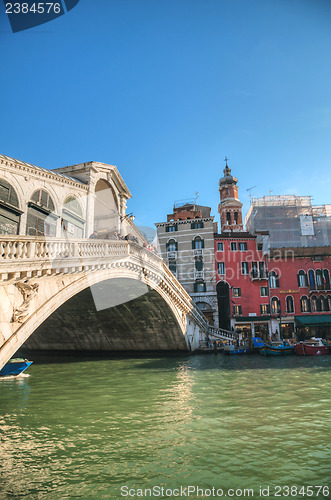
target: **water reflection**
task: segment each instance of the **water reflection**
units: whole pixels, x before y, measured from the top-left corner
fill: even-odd
[[[312,359],[292,357],[268,362],[263,357],[229,358],[218,355],[177,358],[91,360],[87,361],[31,365],[29,378],[0,384],[0,420],[1,434],[2,498],[109,498],[120,498],[120,486],[124,484],[134,487],[166,486],[170,488],[188,484],[198,484],[202,487],[249,487],[258,489],[260,484],[328,484],[330,480],[329,453],[327,449],[330,431],[330,377],[331,357]]]

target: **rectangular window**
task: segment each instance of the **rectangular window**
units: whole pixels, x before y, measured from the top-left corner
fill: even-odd
[[[241,288],[233,288],[233,297],[241,297]]]
[[[230,249],[231,247],[231,251],[237,251],[237,243],[235,242],[231,242]]]
[[[197,229],[204,228],[204,222],[200,221],[201,222],[195,222],[191,223],[191,229]]]
[[[194,287],[194,291],[197,293],[205,292],[206,290],[206,286],[205,282],[195,282]]]
[[[259,273],[261,279],[266,278],[265,263],[264,261],[260,261],[259,264]]]
[[[270,308],[269,304],[264,304],[260,305],[261,316],[262,315],[266,315],[270,313]]]
[[[241,269],[242,275],[248,275],[249,273],[249,271],[248,262],[242,262],[241,265]]]
[[[269,292],[268,287],[260,287],[260,295],[261,297],[268,296],[269,294]]]
[[[225,263],[223,262],[218,262],[218,274],[221,275],[225,275]]]
[[[257,262],[252,262],[252,278],[254,279],[258,278],[258,271]]]
[[[239,250],[242,251],[247,251],[247,242],[240,242],[239,245]]]
[[[263,243],[257,243],[257,249],[258,251],[262,251],[263,249]]]
[[[217,251],[224,251],[224,243],[222,242],[217,242]]]
[[[236,315],[241,315],[242,313],[242,309],[241,305],[234,305],[233,308],[233,315],[238,316]]]
[[[167,231],[165,232],[174,232],[178,230],[178,228],[177,224],[173,224],[175,225],[166,226],[165,230]]]

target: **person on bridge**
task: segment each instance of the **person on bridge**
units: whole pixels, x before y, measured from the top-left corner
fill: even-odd
[[[97,233],[98,235],[97,231],[93,231],[93,232],[89,237],[89,239],[96,239],[97,237]]]

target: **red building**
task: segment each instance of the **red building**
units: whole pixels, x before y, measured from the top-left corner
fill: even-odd
[[[282,334],[286,338],[296,335],[299,339],[309,338],[313,336],[327,338],[331,338],[331,296],[330,273],[331,264],[330,247],[320,248],[310,248],[304,247],[291,249],[271,250],[270,254],[269,265],[270,309],[273,322],[277,322]]]
[[[243,230],[242,215],[242,204],[239,200],[238,195],[237,179],[231,175],[231,170],[226,163],[224,174],[219,183],[220,198],[219,211],[221,223],[221,234],[214,234],[216,270],[216,288],[218,301],[219,323],[220,328],[240,330],[245,336],[249,334],[266,337],[270,332],[270,306],[266,258],[263,251],[262,237],[253,236]]]
[[[234,329],[246,336],[250,334],[266,338],[292,338],[296,336],[300,339],[316,336],[331,338],[331,287],[330,283],[331,261],[331,246],[268,249],[269,236],[267,230],[253,235],[244,231],[242,221],[242,206],[238,197],[237,179],[231,175],[231,171],[226,163],[224,174],[219,183],[220,199],[219,209],[221,224],[221,233],[214,236],[216,287],[220,328]]]

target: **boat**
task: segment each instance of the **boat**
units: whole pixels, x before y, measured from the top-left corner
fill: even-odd
[[[285,341],[281,342],[273,342],[264,346],[260,348],[260,354],[266,356],[276,356],[294,354],[295,350],[294,346]]]
[[[20,358],[12,358],[12,359],[8,361],[0,371],[0,377],[6,376],[10,376],[14,375],[15,376],[19,375],[25,371],[33,362],[26,359]]]
[[[246,354],[250,352],[250,351],[249,347],[243,346],[236,347],[235,345],[225,345],[223,351],[223,353],[228,355],[241,354]]]
[[[331,346],[324,341],[320,338],[314,338],[314,337],[310,340],[306,341],[302,341],[295,345],[295,353],[298,355],[306,355],[310,356],[323,355],[330,354],[330,348]]]
[[[236,345],[232,344],[228,345],[224,345],[224,346],[223,350],[224,354],[232,354],[230,355],[239,354],[252,354],[258,352],[259,352],[259,350],[263,345],[263,341],[261,338],[257,337],[252,337],[254,338],[244,340],[241,345]]]

